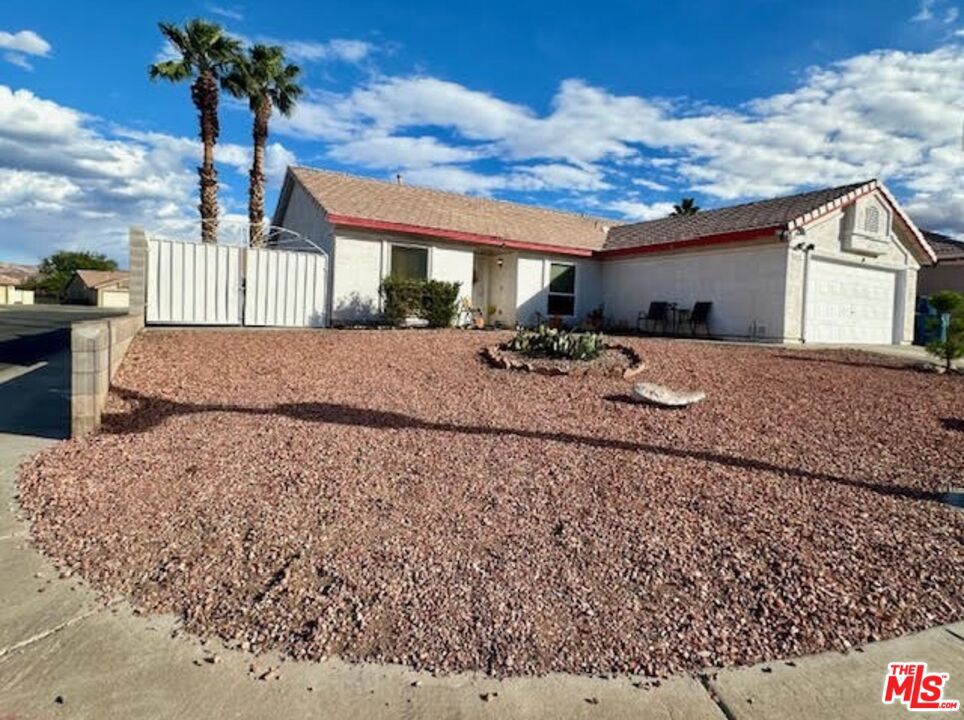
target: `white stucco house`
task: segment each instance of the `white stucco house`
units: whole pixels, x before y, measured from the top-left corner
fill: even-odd
[[[376,319],[380,311],[379,284],[390,273],[460,282],[464,298],[484,311],[487,320],[510,326],[556,315],[573,324],[602,304],[607,322],[632,328],[652,301],[666,301],[686,309],[701,301],[713,303],[709,326],[714,337],[792,342],[895,344],[912,342],[917,272],[936,258],[928,243],[883,184],[877,180],[634,224],[305,168],[289,168],[273,222],[309,238],[329,254],[329,322],[336,325]]]

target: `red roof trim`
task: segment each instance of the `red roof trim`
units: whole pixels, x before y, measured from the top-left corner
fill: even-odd
[[[406,224],[329,213],[327,217],[332,225],[370,230],[390,231],[406,234],[427,236],[462,242],[500,247],[511,249],[543,252],[586,257],[592,256],[594,251],[589,249],[519,241],[493,236]]]
[[[773,234],[782,229],[781,225],[738,231],[669,242],[604,250],[597,254],[603,259],[615,257],[661,252],[707,246],[714,246],[758,238]]]

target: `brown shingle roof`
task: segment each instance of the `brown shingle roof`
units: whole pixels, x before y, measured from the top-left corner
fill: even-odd
[[[94,289],[115,283],[119,283],[121,287],[127,287],[129,279],[129,271],[108,271],[84,269],[75,271],[82,281],[88,288]]]
[[[684,241],[729,233],[768,229],[785,225],[791,221],[866,184],[856,183],[838,187],[813,191],[789,196],[698,212],[692,215],[670,217],[616,227],[611,230],[604,247],[605,251]]]
[[[603,245],[607,231],[616,221],[514,203],[471,196],[302,167],[291,167],[290,172],[337,223],[338,216],[468,234],[523,243],[587,250],[599,250]]]
[[[956,259],[964,259],[964,240],[958,240],[939,233],[924,230],[922,232],[931,248],[933,249],[938,261]]]

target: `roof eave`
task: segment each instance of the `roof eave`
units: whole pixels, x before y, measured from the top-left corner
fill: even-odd
[[[336,227],[342,227],[375,231],[387,231],[410,235],[424,236],[452,241],[519,250],[584,257],[591,257],[596,251],[591,248],[580,248],[541,243],[439,228],[435,228],[332,213],[328,212],[327,221]]]
[[[784,229],[784,225],[776,225],[756,228],[659,243],[608,249],[597,253],[602,259],[643,254],[664,252],[710,246],[714,246],[765,238],[769,236],[775,236]]]

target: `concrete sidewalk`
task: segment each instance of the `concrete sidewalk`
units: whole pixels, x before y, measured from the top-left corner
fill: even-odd
[[[682,676],[655,683],[636,678],[603,679],[564,675],[499,681],[477,673],[436,677],[397,666],[348,664],[335,659],[314,663],[282,662],[270,656],[257,657],[182,634],[173,617],[140,617],[121,600],[105,605],[80,579],[60,578],[50,563],[31,547],[27,526],[15,514],[15,471],[20,460],[54,441],[0,433],[0,718],[89,718],[93,719],[292,718],[647,718],[657,720],[718,720],[750,718],[895,718],[912,716],[900,706],[883,706],[879,698],[888,661],[924,660],[931,670],[951,673],[946,698],[964,699],[964,623],[874,645],[845,655],[834,653],[747,668],[727,670],[701,678]]]

